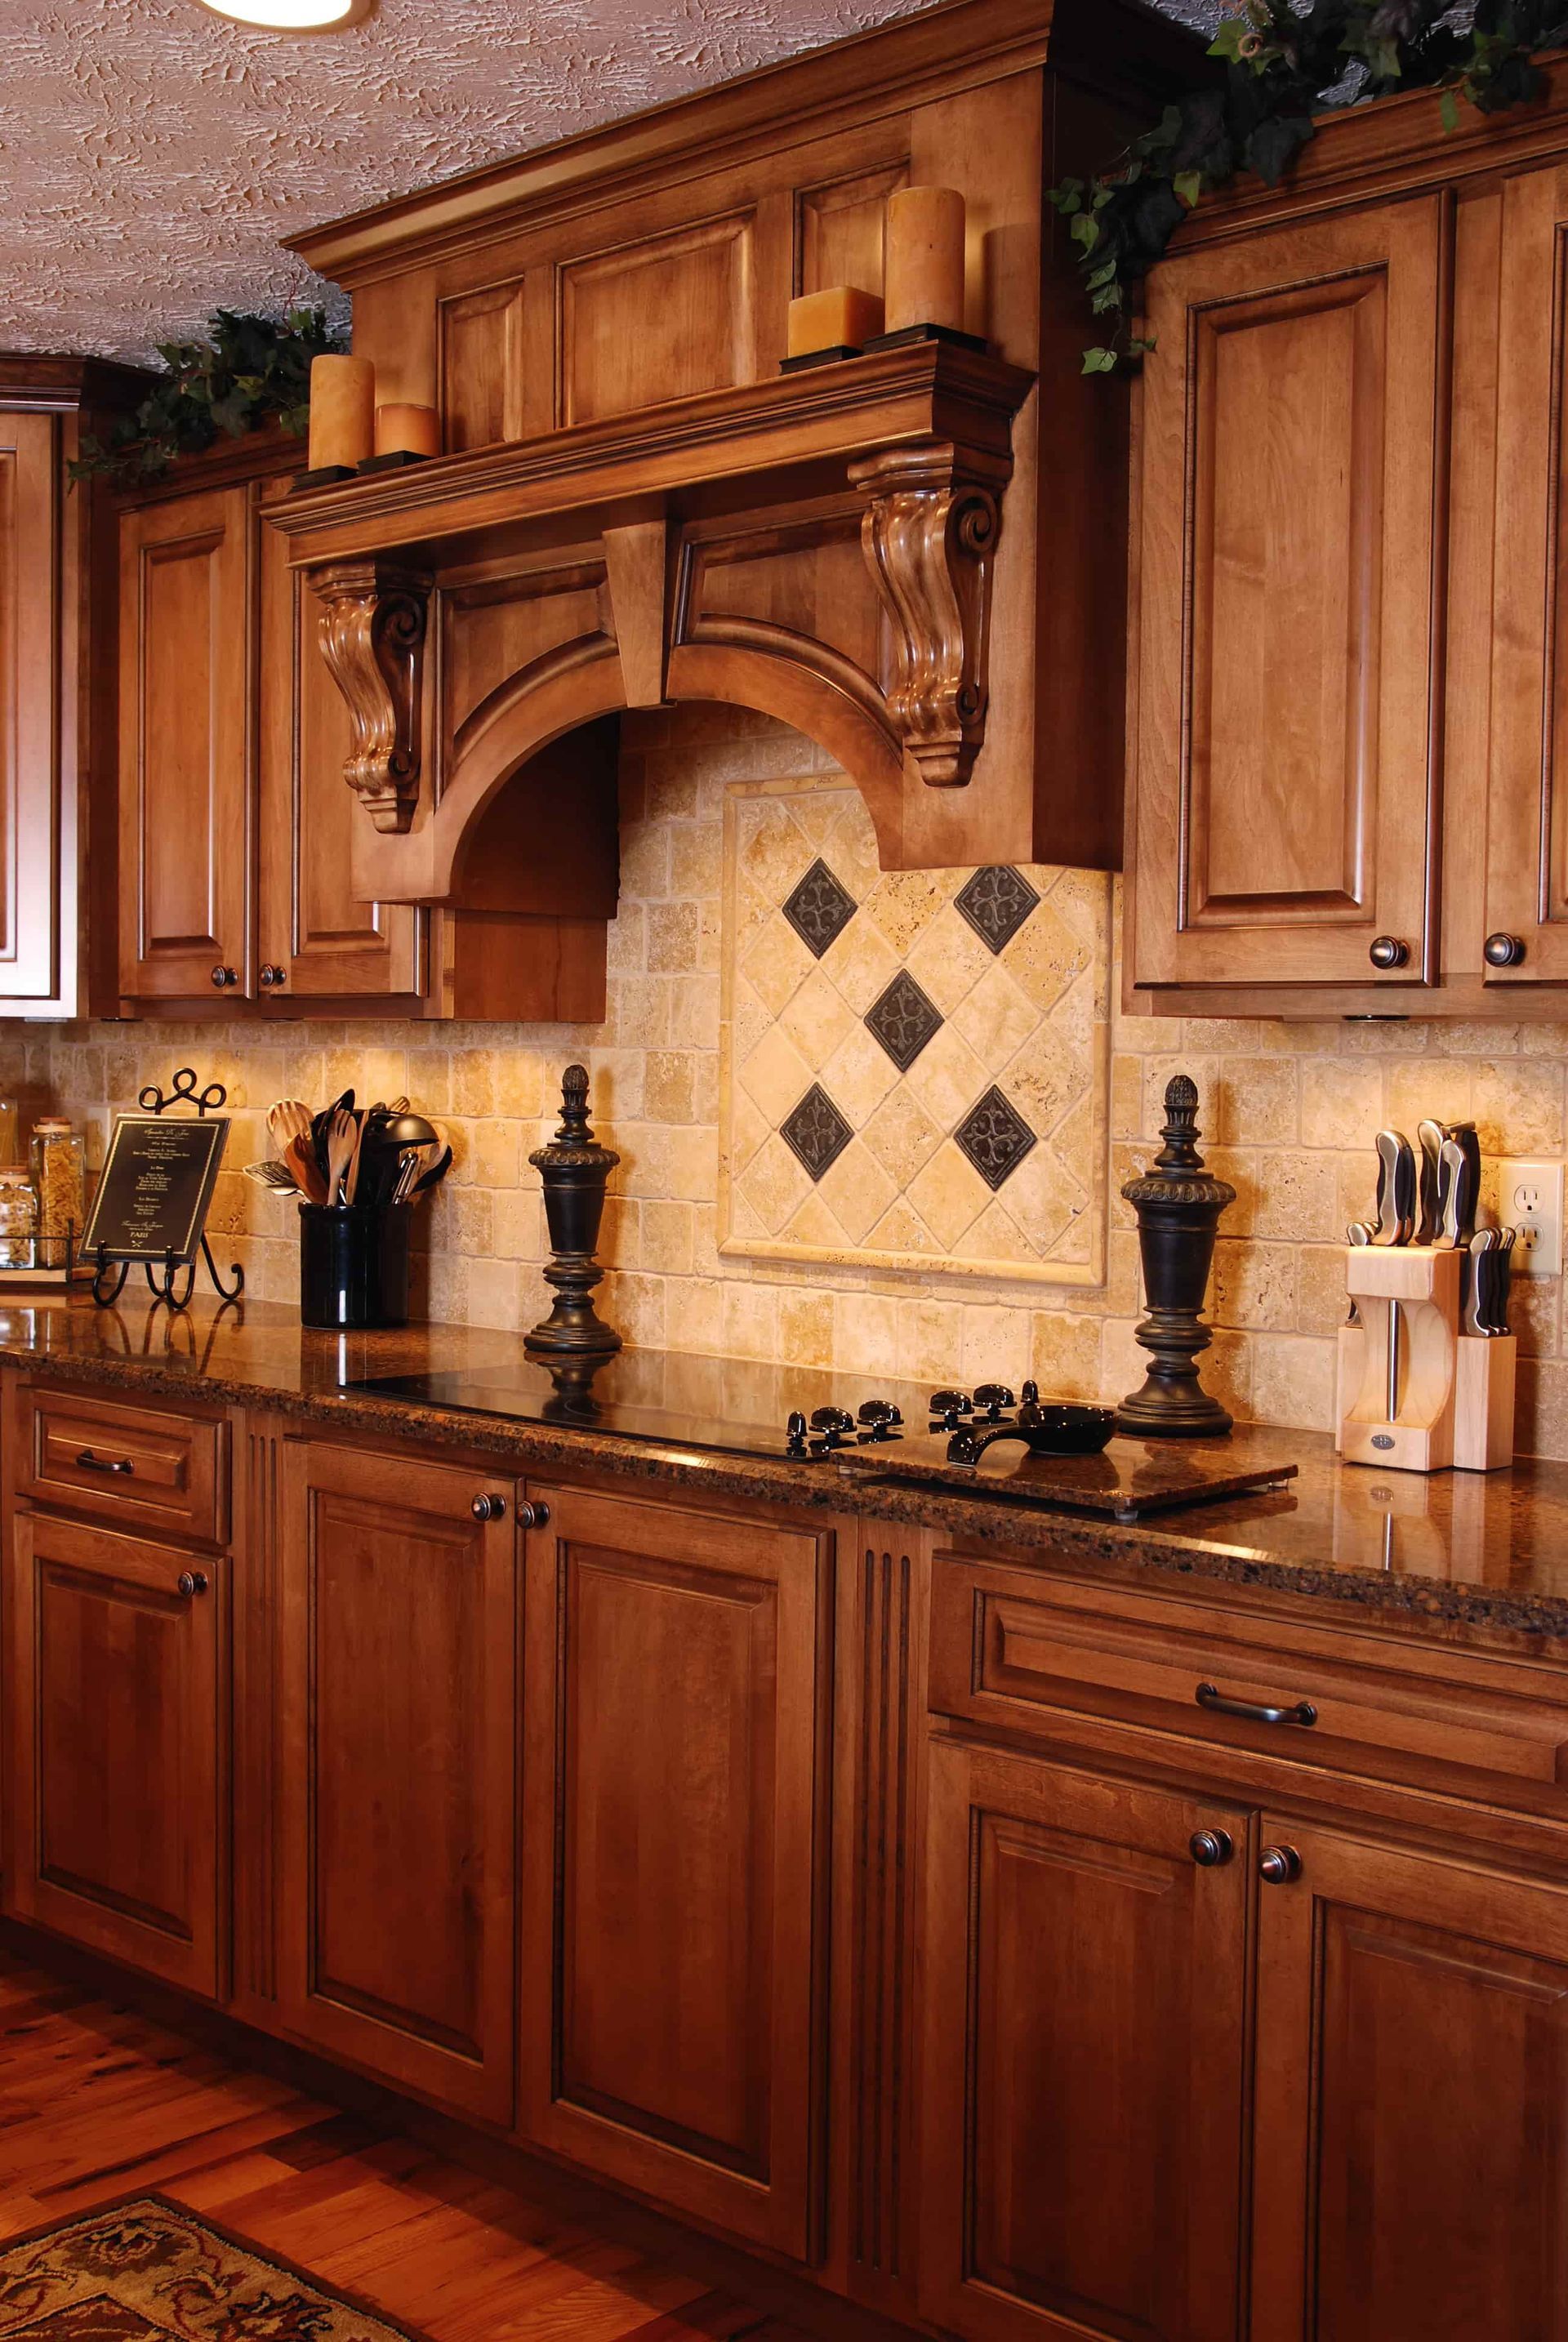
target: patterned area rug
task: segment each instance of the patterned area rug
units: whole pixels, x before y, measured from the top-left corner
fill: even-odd
[[[0,2336],[20,2342],[421,2342],[417,2337],[317,2282],[305,2272],[226,2233],[158,2196],[141,2195],[0,2246]]]

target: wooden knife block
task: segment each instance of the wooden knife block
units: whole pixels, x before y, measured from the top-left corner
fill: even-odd
[[[1363,1323],[1340,1329],[1336,1448],[1349,1461],[1421,1473],[1444,1469],[1491,1470],[1512,1461],[1517,1345],[1513,1336],[1475,1336],[1460,1332],[1463,1255],[1454,1248],[1421,1246],[1346,1247],[1346,1286]],[[1389,1404],[1389,1345],[1396,1319],[1400,1352],[1393,1406]]]

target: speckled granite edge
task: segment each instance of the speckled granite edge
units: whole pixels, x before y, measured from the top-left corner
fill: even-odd
[[[52,1382],[123,1390],[182,1405],[244,1406],[297,1421],[412,1444],[496,1456],[523,1470],[590,1470],[623,1480],[920,1526],[1024,1562],[1046,1553],[1074,1568],[1098,1565],[1118,1579],[1187,1579],[1208,1586],[1330,1603],[1370,1625],[1380,1617],[1431,1629],[1475,1630],[1568,1662],[1568,1594],[1282,1556],[1230,1524],[1213,1524],[1228,1533],[1203,1536],[1192,1511],[1126,1526],[999,1496],[973,1497],[854,1474],[644,1445],[590,1431],[518,1424],[346,1392],[289,1389],[230,1370],[195,1371],[134,1356],[69,1354],[0,1339],[0,1363]],[[1293,1509],[1289,1495],[1255,1500],[1256,1529]]]

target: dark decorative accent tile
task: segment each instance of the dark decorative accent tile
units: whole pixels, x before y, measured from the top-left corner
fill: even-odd
[[[977,870],[954,898],[956,907],[994,955],[1002,951],[1040,902],[1039,895],[1016,869],[1009,866],[992,866]]]
[[[901,969],[864,1016],[864,1024],[901,1071],[906,1071],[944,1022],[941,1013],[907,971]]]
[[[820,1085],[814,1084],[780,1126],[780,1134],[814,1182],[820,1180],[849,1143],[854,1134],[851,1126]]]
[[[993,1192],[1001,1186],[1039,1141],[1000,1088],[994,1086],[974,1105],[954,1132],[955,1142]]]
[[[858,906],[820,856],[804,876],[782,906],[784,916],[813,955],[820,959],[854,916]]]

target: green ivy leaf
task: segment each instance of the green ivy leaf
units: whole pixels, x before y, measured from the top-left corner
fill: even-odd
[[[1118,364],[1118,355],[1113,347],[1098,346],[1086,349],[1083,355],[1083,374],[1086,375],[1113,372]]]
[[[1177,197],[1191,209],[1196,206],[1202,192],[1202,173],[1197,170],[1185,170],[1175,174],[1173,183]]]
[[[1085,252],[1091,251],[1100,240],[1102,231],[1098,221],[1091,215],[1080,213],[1072,219],[1070,232],[1073,238]]]

